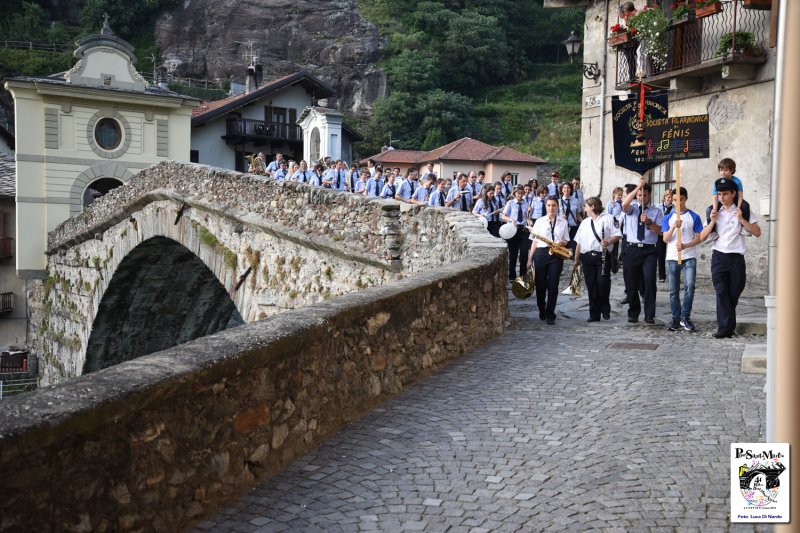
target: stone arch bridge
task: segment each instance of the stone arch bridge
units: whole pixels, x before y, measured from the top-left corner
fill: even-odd
[[[378,200],[189,164],[166,162],[143,171],[49,234],[48,276],[30,292],[31,337],[49,387],[3,400],[0,419],[1,529],[25,531],[71,531],[184,530],[354,420],[446,362],[501,333],[508,323],[506,243],[488,235],[471,215],[440,208],[403,206],[392,200]]]
[[[127,185],[97,200],[87,211],[58,227],[49,237],[48,277],[33,295],[30,339],[40,357],[43,382],[50,384],[126,361],[238,325],[272,316],[284,310],[306,306],[367,287],[380,285],[432,268],[465,259],[476,246],[499,246],[471,216],[429,208],[400,209],[398,202],[377,200],[289,182],[277,182],[199,165],[165,162],[142,172]],[[455,228],[470,237],[457,238]]]

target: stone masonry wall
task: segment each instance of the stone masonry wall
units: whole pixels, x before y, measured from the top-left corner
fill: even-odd
[[[508,319],[505,249],[473,242],[469,244],[470,258],[386,284],[314,304],[145,356],[29,394],[4,400],[0,416],[0,530],[37,531],[180,531],[272,474],[329,435],[451,359],[500,333]]]

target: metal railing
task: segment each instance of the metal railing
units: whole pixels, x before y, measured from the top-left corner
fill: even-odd
[[[38,378],[32,378],[14,379],[12,380],[0,381],[0,399],[10,396],[32,391],[38,389]]]
[[[731,59],[741,57],[740,53],[731,54],[719,43],[725,34],[730,34],[734,40],[737,34],[750,33],[763,56],[766,49],[766,36],[769,30],[769,11],[743,8],[742,0],[721,1],[722,12],[695,19],[693,11],[688,19],[672,23],[667,29],[666,35],[668,55],[665,66],[654,66],[653,62],[638,51],[639,43],[635,38],[616,47],[617,74],[616,85],[621,86],[634,81],[638,70],[644,71],[645,78],[690,68],[714,60]]]
[[[302,140],[302,130],[300,126],[286,123],[270,122],[260,120],[248,119],[232,118],[227,120],[226,125],[226,132],[227,136],[240,136],[265,139],[296,140]]]
[[[5,292],[0,294],[0,313],[8,312],[13,311],[14,307],[14,296],[13,292]]]
[[[0,44],[3,48],[13,49],[30,50],[57,52],[71,52],[77,47],[73,44],[43,43],[37,43],[26,41],[20,41],[2,40]]]
[[[21,352],[3,352],[0,356],[0,373],[13,373],[28,372],[28,357],[29,353],[26,351]]]
[[[4,238],[0,238],[0,258],[8,258],[13,256],[13,237],[6,237]]]

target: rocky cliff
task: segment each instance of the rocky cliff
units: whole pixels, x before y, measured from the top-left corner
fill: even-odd
[[[376,27],[362,18],[357,11],[356,0],[185,0],[182,7],[161,17],[156,25],[156,39],[161,48],[163,59],[178,73],[195,77],[231,77],[243,83],[247,60],[248,42],[252,42],[253,53],[259,56],[264,67],[265,78],[270,79],[306,69],[336,89],[340,97],[327,105],[361,116],[369,113],[375,100],[386,93],[386,75],[376,64],[380,51],[380,38]]]

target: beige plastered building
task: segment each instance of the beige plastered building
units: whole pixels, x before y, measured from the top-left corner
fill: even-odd
[[[135,69],[136,58],[130,44],[114,36],[106,23],[100,34],[81,39],[75,52],[78,62],[67,72],[47,77],[19,77],[6,80],[5,87],[14,97],[16,152],[16,268],[18,276],[25,279],[45,277],[47,233],[68,218],[80,214],[85,205],[115,186],[125,183],[138,171],[165,159],[189,161],[191,112],[200,101],[148,84]]]

